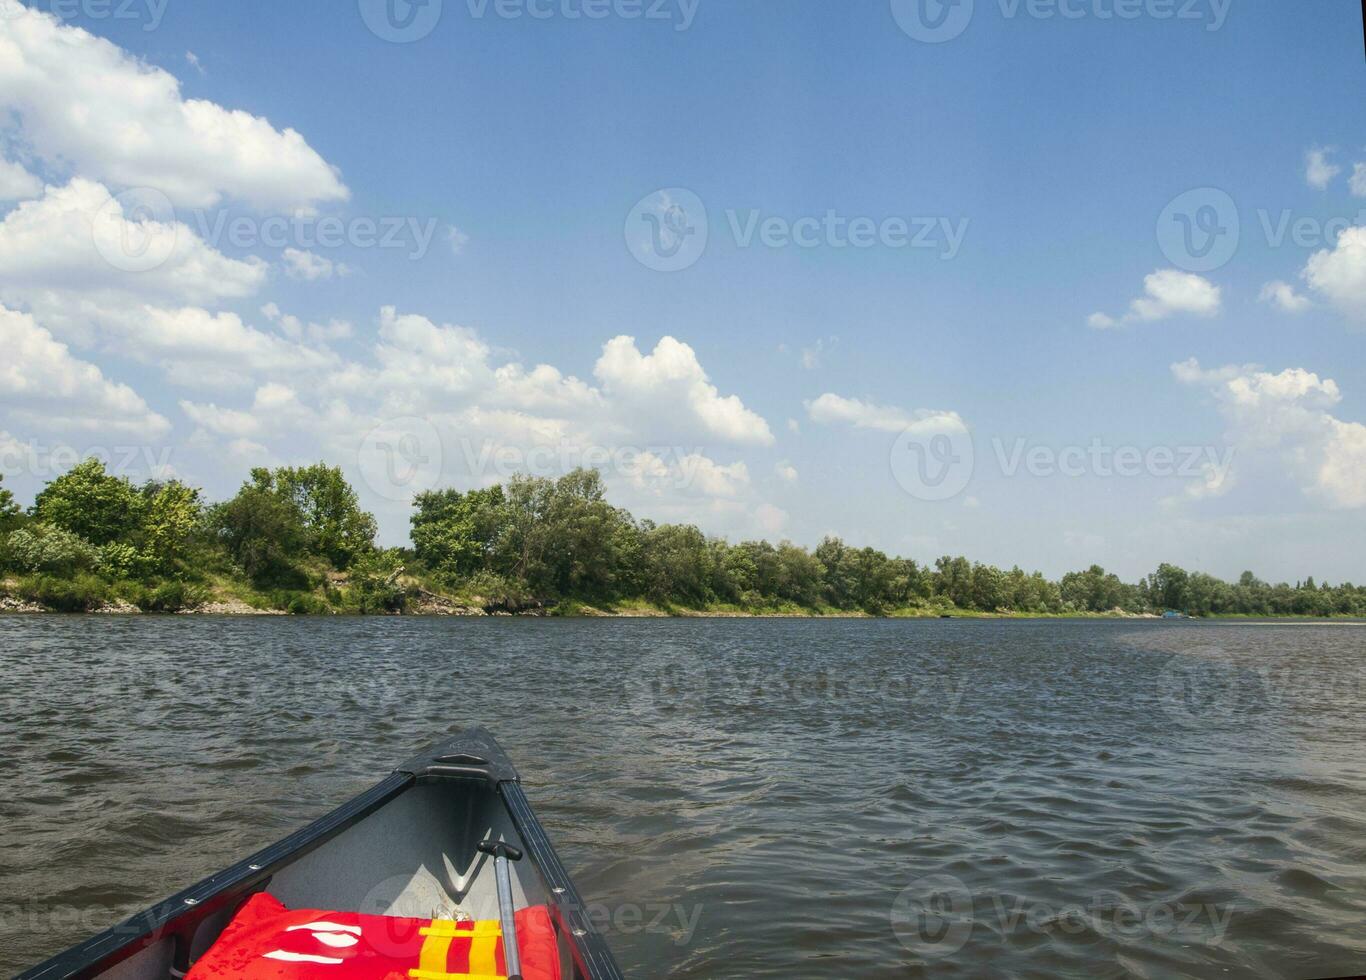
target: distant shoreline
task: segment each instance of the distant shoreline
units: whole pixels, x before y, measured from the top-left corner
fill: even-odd
[[[0,617],[49,616],[117,617],[130,616],[181,616],[331,618],[343,616],[371,618],[499,618],[646,619],[681,619],[944,620],[1014,620],[1187,621],[1211,624],[1244,625],[1366,625],[1366,620],[1350,617],[1292,616],[1253,616],[1165,617],[1154,613],[1100,612],[1026,613],[1010,611],[988,612],[934,608],[907,608],[876,614],[860,611],[783,609],[775,610],[748,610],[729,608],[667,608],[647,603],[628,603],[606,608],[574,602],[512,611],[496,607],[484,608],[448,600],[449,605],[432,604],[400,613],[302,612],[252,606],[238,599],[208,602],[194,608],[168,612],[145,611],[125,602],[83,611],[59,610],[0,593]]]

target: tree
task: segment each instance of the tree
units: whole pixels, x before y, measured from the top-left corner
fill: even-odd
[[[200,524],[203,508],[200,491],[177,481],[172,481],[162,484],[148,484],[144,489],[144,495],[148,500],[144,525],[144,551],[150,561],[161,570],[168,570],[184,558],[189,541]]]
[[[10,528],[18,519],[21,513],[21,509],[15,500],[12,492],[0,485],[0,532]],[[0,474],[0,484],[3,484],[3,474]]]
[[[36,497],[33,512],[36,520],[71,532],[97,546],[135,540],[141,531],[146,508],[146,499],[128,480],[109,475],[101,461],[91,458],[81,463],[46,486]]]
[[[623,559],[633,548],[637,532],[629,515],[607,504],[600,474],[593,470],[577,469],[556,480],[532,477],[513,477],[506,489],[505,522],[493,549],[492,562],[498,573],[521,580],[540,595],[607,597],[617,594],[628,570]]]
[[[1151,577],[1149,588],[1151,599],[1155,606],[1161,609],[1184,611],[1187,605],[1187,588],[1189,576],[1186,571],[1176,566],[1163,563]]]
[[[953,604],[962,608],[969,609],[973,607],[972,583],[972,567],[966,558],[944,556],[936,561],[935,584],[935,594],[949,599]]]
[[[247,483],[232,500],[218,505],[210,512],[208,523],[215,536],[248,577],[261,584],[296,583],[301,577],[294,562],[308,538],[303,516],[293,501],[255,483]]]
[[[704,534],[694,526],[665,525],[658,527],[647,525],[641,531],[642,548],[640,563],[639,585],[646,596],[658,602],[680,601],[693,605],[702,605],[712,598],[712,555]]]
[[[326,557],[337,569],[346,569],[359,555],[372,549],[377,527],[374,517],[360,509],[357,495],[344,477],[339,467],[330,467],[321,462],[307,467],[283,467],[272,471],[262,468],[252,469],[251,482],[256,488],[276,495],[292,504],[300,515],[306,535],[306,547],[309,552]]]
[[[1125,587],[1117,575],[1107,573],[1100,565],[1093,565],[1085,571],[1065,574],[1059,585],[1063,601],[1080,611],[1105,612],[1125,606]]]
[[[463,493],[452,488],[419,493],[414,501],[415,509],[410,518],[411,537],[416,555],[432,570],[453,575],[470,575],[485,569],[506,518],[506,499],[501,485]]]

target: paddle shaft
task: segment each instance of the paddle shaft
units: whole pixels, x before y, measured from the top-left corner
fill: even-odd
[[[520,956],[516,933],[515,913],[512,889],[509,858],[520,859],[521,852],[503,842],[485,842],[478,845],[481,851],[494,857],[494,867],[506,969],[508,980],[521,980]]]

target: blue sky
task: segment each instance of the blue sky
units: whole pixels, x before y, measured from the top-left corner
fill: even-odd
[[[405,498],[430,483],[478,486],[519,467],[548,472],[589,449],[604,455],[613,497],[642,515],[695,522],[711,533],[816,541],[826,532],[924,560],[949,552],[1056,573],[1097,562],[1133,578],[1165,559],[1227,576],[1366,578],[1358,547],[1366,523],[1366,81],[1359,5],[1206,1],[962,2],[948,16],[971,14],[960,34],[931,44],[914,36],[939,3],[600,3],[601,19],[583,17],[584,0],[444,1],[416,12],[426,36],[395,44],[368,28],[383,4],[71,0],[17,7],[0,0],[0,145],[8,170],[0,170],[0,297],[15,362],[0,378],[5,483],[27,498],[71,450],[153,458],[218,496],[229,494],[251,464],[326,458],[347,467],[393,543],[406,536]],[[1191,190],[1229,240],[1237,216],[1236,249],[1214,269],[1181,252],[1163,210]],[[95,239],[112,206],[119,233],[165,235],[169,256],[155,268],[130,269],[64,234],[81,215]],[[680,198],[694,244],[706,220],[706,249],[681,271],[652,269],[645,212],[662,221]],[[923,249],[884,234],[868,248],[841,246],[816,229],[811,248],[790,242],[794,226],[815,230],[826,217],[927,231]],[[913,455],[952,463],[946,500],[907,477]],[[356,226],[401,222],[403,248],[367,247]],[[1144,455],[1134,473],[1110,473],[1091,448]],[[348,229],[334,248],[308,237],[325,217]],[[298,211],[303,228],[271,239],[266,222]],[[772,219],[770,245],[732,231]],[[211,234],[240,220],[246,238]]]

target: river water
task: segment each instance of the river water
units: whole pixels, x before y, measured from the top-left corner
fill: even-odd
[[[1366,972],[1366,635],[1363,627],[1099,621],[485,620],[0,616],[0,971],[14,972],[270,843],[363,789],[424,743],[472,724],[491,728],[521,768],[528,794],[629,976],[682,978],[991,976],[1316,977]]]

